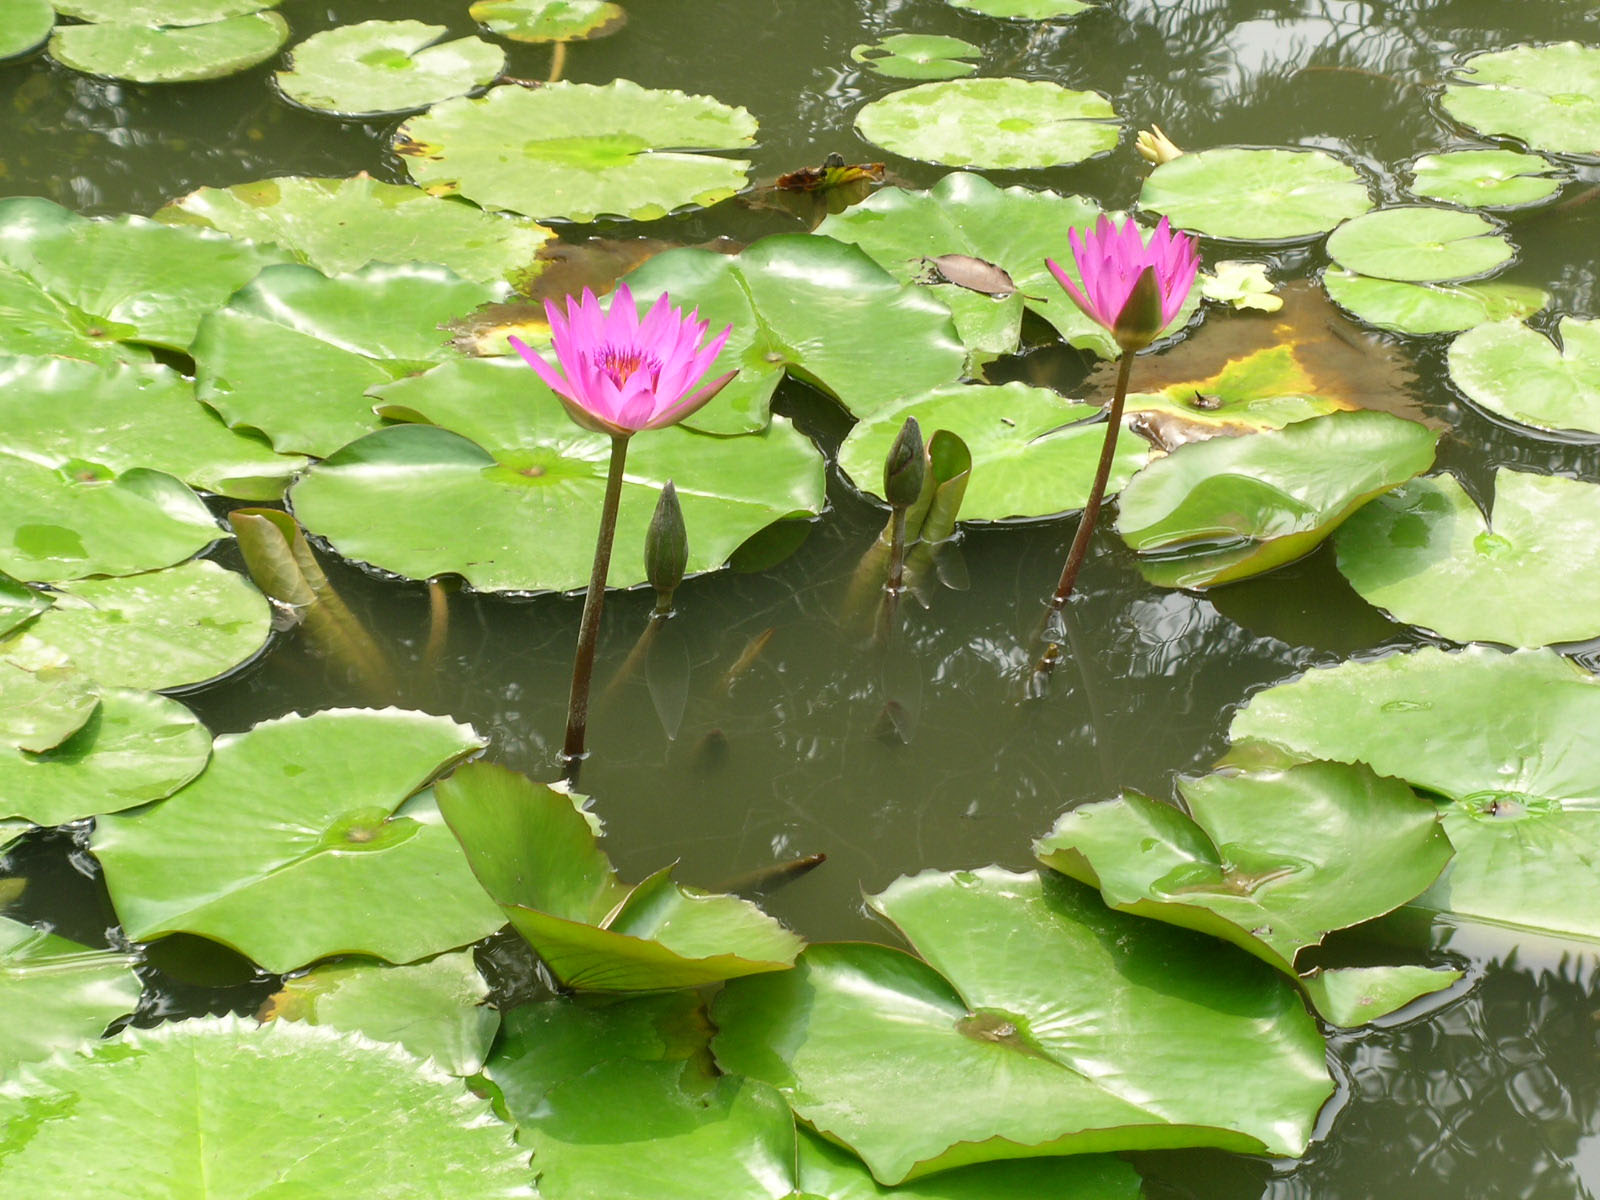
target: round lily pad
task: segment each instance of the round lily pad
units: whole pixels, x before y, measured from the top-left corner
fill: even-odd
[[[972,452],[972,475],[959,511],[962,520],[985,521],[1053,516],[1085,506],[1105,436],[1105,423],[1093,419],[1100,411],[1094,406],[1067,400],[1054,391],[1014,382],[999,386],[951,384],[883,408],[856,425],[839,449],[839,466],[861,490],[876,495],[882,484],[884,461],[906,418],[915,417],[925,437],[942,428],[958,435]],[[1147,447],[1139,438],[1120,438],[1107,494],[1115,494],[1147,460]]]
[[[1600,48],[1569,41],[1545,46],[1522,45],[1469,57],[1460,67],[1455,81],[1445,88],[1440,102],[1447,114],[1482,134],[1514,138],[1537,150],[1578,157],[1600,157]]]
[[[757,121],[744,109],[724,105],[710,97],[647,88],[620,79],[603,86],[563,82],[532,89],[511,85],[495,87],[481,98],[448,100],[401,126],[393,143],[413,178],[433,193],[459,193],[483,207],[588,222],[603,214],[651,220],[684,206],[714,204],[743,188],[749,163],[692,151],[733,149],[753,143]],[[507,130],[516,130],[516,140],[507,142]]]
[[[141,993],[141,983],[132,969],[134,957],[126,953],[94,950],[61,937],[0,916],[0,977],[6,984],[0,991],[0,1072],[6,1078],[15,1078],[18,1064],[39,1060],[99,1037],[110,1021],[133,1010]]]
[[[620,5],[609,0],[478,0],[469,8],[469,15],[496,34],[514,41],[535,43],[548,42],[564,42],[600,37],[614,32],[624,24],[627,15]]]
[[[855,129],[863,138],[894,153],[922,161],[987,169],[1043,168],[1074,163],[1114,149],[1120,137],[1119,119],[1109,100],[1097,92],[1071,90],[1049,81],[1008,78],[985,78],[932,82],[892,93],[863,107],[856,116]]]
[[[93,75],[145,84],[190,82],[218,79],[247,70],[273,57],[288,39],[289,26],[276,12],[257,12],[210,23],[176,27],[152,27],[119,23],[58,26],[49,42],[51,56],[64,66]]]
[[[470,728],[443,717],[392,710],[330,710],[261,723],[246,733],[218,737],[206,772],[162,804],[98,820],[91,847],[104,867],[107,887],[126,934],[138,941],[184,930],[230,945],[272,972],[283,973],[332,954],[363,954],[403,964],[478,940],[503,924],[505,918],[474,881],[458,846],[439,816],[430,791],[414,795],[440,770],[484,745]]]
[[[275,1023],[259,1030],[236,1018],[206,1018],[172,1023],[93,1044],[0,1084],[0,1156],[4,1156],[8,1186],[32,1196],[127,1197],[126,1179],[146,1180],[142,1195],[201,1200],[218,1196],[370,1196],[376,1187],[393,1200],[420,1200],[465,1193],[488,1200],[533,1197],[532,1170],[508,1127],[492,1117],[488,1102],[468,1094],[460,1081],[390,1045],[301,1023]],[[383,1120],[373,1120],[373,1103],[382,1097]]]
[[[1145,182],[1139,199],[1142,207],[1168,216],[1173,226],[1223,240],[1289,242],[1314,238],[1373,207],[1367,184],[1351,165],[1323,151],[1274,148],[1225,147],[1185,154],[1157,166]]]
[[[1337,540],[1339,569],[1364,598],[1402,622],[1422,626],[1458,642],[1487,641],[1516,646],[1535,646],[1600,637],[1600,613],[1592,601],[1600,586],[1600,486],[1556,476],[1535,475],[1502,468],[1496,473],[1494,509],[1488,521],[1452,474],[1417,479],[1380,500],[1348,522]]]
[[[1347,221],[1330,235],[1327,247],[1330,257],[1345,269],[1372,277],[1414,282],[1441,282],[1485,275],[1510,261],[1515,252],[1497,224],[1480,215],[1449,208],[1425,206],[1402,206],[1374,211]]]
[[[84,725],[100,702],[94,682],[70,664],[62,653],[31,638],[0,643],[0,746],[36,753],[54,748]]]
[[[295,104],[345,117],[366,117],[417,110],[488,85],[504,70],[505,51],[476,37],[441,42],[449,27],[410,20],[372,20],[319,32],[292,49],[289,66],[274,76],[283,95]]]
[[[1549,293],[1537,287],[1496,281],[1456,284],[1420,284],[1373,278],[1331,267],[1321,277],[1329,296],[1343,308],[1369,324],[1399,332],[1420,335],[1460,332],[1492,321],[1529,316],[1549,303]]]
[[[0,9],[0,59],[10,59],[37,49],[47,41],[54,26],[56,11],[50,0],[11,0]]]
[[[1545,430],[1576,430],[1600,436],[1600,320],[1565,317],[1556,326],[1556,343],[1514,319],[1481,325],[1456,339],[1449,349],[1448,364],[1451,380],[1469,400],[1517,424]]]
[[[991,16],[1023,20],[1045,20],[1073,16],[1094,6],[1087,0],[946,0],[952,5]]]
[[[168,27],[202,25],[278,7],[282,0],[53,0],[59,13],[85,22]]]
[[[937,35],[897,34],[883,38],[879,43],[857,45],[850,51],[853,60],[886,77],[919,80],[943,80],[972,75],[977,64],[963,60],[979,57],[980,48],[962,39]]]
[[[1413,181],[1410,190],[1418,196],[1470,208],[1514,208],[1538,203],[1557,193],[1571,176],[1566,172],[1557,170],[1545,159],[1537,155],[1502,149],[1453,151],[1421,156],[1411,166]]]

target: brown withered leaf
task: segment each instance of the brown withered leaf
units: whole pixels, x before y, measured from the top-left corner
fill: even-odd
[[[1010,275],[997,265],[982,259],[962,254],[946,254],[933,257],[923,257],[921,261],[927,269],[925,277],[916,281],[922,283],[949,283],[981,294],[1002,298],[1015,294],[1018,290]]]
[[[831,152],[820,166],[803,168],[781,175],[770,184],[756,187],[741,199],[751,209],[775,209],[786,212],[813,228],[827,215],[839,213],[864,199],[885,182],[884,163],[848,164],[841,155]]]

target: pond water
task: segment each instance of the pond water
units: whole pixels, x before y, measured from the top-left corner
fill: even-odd
[[[683,585],[670,631],[690,665],[682,727],[668,739],[643,678],[632,678],[596,709],[582,782],[607,819],[609,849],[625,879],[680,859],[679,878],[710,888],[775,862],[821,852],[827,863],[764,899],[765,907],[811,940],[888,937],[860,900],[904,873],[991,863],[1028,868],[1030,843],[1063,809],[1129,788],[1167,797],[1177,774],[1204,772],[1224,750],[1230,714],[1254,691],[1312,667],[1427,643],[1427,635],[1387,620],[1341,580],[1328,548],[1261,579],[1201,595],[1145,585],[1118,538],[1098,536],[1071,612],[1069,652],[1043,699],[1022,699],[1033,628],[1076,525],[1069,519],[967,530],[954,583],[905,608],[897,655],[885,665],[837,616],[855,564],[883,526],[883,512],[830,469],[828,510],[796,554],[767,571],[703,575]],[[1115,0],[1068,23],[1001,22],[930,0],[706,1],[632,0],[626,34],[571,47],[565,77],[705,92],[759,117],[752,178],[763,181],[837,152],[853,163],[885,157],[851,128],[858,106],[899,86],[852,63],[850,48],[901,31],[955,34],[983,47],[980,73],[1048,79],[1110,95],[1131,130],[1157,122],[1182,145],[1301,145],[1333,150],[1363,167],[1386,198],[1400,197],[1402,164],[1462,137],[1438,112],[1435,85],[1464,54],[1525,42],[1600,41],[1600,8],[1570,0]],[[1341,1090],[1305,1160],[1277,1162],[1198,1151],[1139,1157],[1151,1197],[1573,1197],[1600,1194],[1600,962],[1590,947],[1493,939],[1438,927],[1428,936],[1393,928],[1393,943],[1334,943],[1328,958],[1464,965],[1463,983],[1387,1022],[1331,1038]],[[387,144],[396,121],[338,122],[287,105],[273,95],[266,68],[215,83],[155,89],[93,79],[36,59],[0,66],[0,103],[10,114],[0,193],[45,196],[87,214],[149,213],[189,189],[288,174],[408,178]],[[491,739],[491,757],[540,778],[555,771],[579,598],[453,595],[446,649],[432,671],[421,666],[430,617],[426,591],[329,562],[335,584],[408,670],[395,703],[466,719]],[[1439,456],[1480,497],[1504,464],[1600,482],[1600,446],[1510,430],[1460,402],[1445,379],[1441,339],[1382,337],[1424,413],[1449,425]],[[1600,172],[1582,167],[1560,203],[1511,218],[1519,258],[1506,277],[1549,289],[1553,314],[1600,312]],[[219,734],[288,712],[373,701],[291,634],[236,676],[182,698]],[[88,857],[69,834],[32,835],[1,862],[31,885],[7,914],[100,945],[115,922]],[[181,1013],[253,1009],[275,984],[176,940],[154,954],[139,1022]],[[1065,169],[985,173],[992,181],[1083,193],[1112,208],[1133,203],[1144,172],[1126,143],[1110,156]],[[690,241],[801,230],[787,217],[730,203],[647,224],[602,222],[599,233]],[[473,33],[464,4],[398,0],[287,0],[294,37],[369,18],[417,17]],[[1078,394],[1092,364],[1038,328],[1035,350],[992,371]],[[832,453],[851,423],[827,398],[792,380],[781,386],[776,407]],[[596,680],[601,690],[644,623],[652,598],[633,591],[610,597]],[[1278,275],[1315,273],[1326,261],[1318,243],[1277,255]],[[507,74],[543,78],[550,50],[512,45]],[[891,176],[908,186],[931,186],[946,169],[890,157]],[[883,735],[884,696],[900,701],[907,740]],[[1600,667],[1600,649],[1578,646],[1578,661]]]

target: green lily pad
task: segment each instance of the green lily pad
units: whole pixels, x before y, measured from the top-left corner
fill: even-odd
[[[1141,207],[1167,215],[1174,226],[1220,239],[1238,241],[1291,242],[1316,237],[1369,210],[1373,204],[1366,184],[1352,166],[1323,151],[1269,148],[1225,147],[1185,154],[1157,166],[1145,182],[1140,197]]]
[[[25,625],[36,616],[50,607],[53,602],[47,593],[26,585],[4,574],[0,574],[0,638]]]
[[[0,853],[4,852],[14,843],[34,827],[31,822],[0,819]],[[15,896],[7,896],[0,899],[0,907],[4,907]]]
[[[675,249],[652,259],[625,278],[641,305],[666,292],[677,306],[696,309],[715,331],[731,324],[733,333],[709,372],[714,375],[736,367],[740,374],[709,404],[686,422],[691,428],[718,434],[754,432],[767,426],[771,396],[786,371],[831,394],[855,416],[864,417],[894,399],[953,380],[962,373],[965,355],[953,335],[948,311],[934,299],[898,282],[857,248],[812,235],[794,234],[763,238],[736,257],[690,248]],[[890,344],[898,349],[892,356],[881,352]]]
[[[615,32],[625,23],[626,14],[623,8],[610,0],[478,0],[469,8],[469,15],[496,34],[514,41],[535,43],[575,41],[599,37]]]
[[[332,710],[264,722],[248,732],[216,738],[211,764],[202,775],[162,804],[98,820],[92,843],[124,931],[136,941],[180,931],[195,933],[230,946],[278,974],[334,954],[360,954],[406,963],[469,943],[499,928],[504,918],[477,886],[429,791],[415,794],[440,770],[484,745],[470,728],[443,717],[393,710]]]
[[[1457,80],[1445,88],[1440,103],[1448,115],[1482,134],[1516,138],[1535,150],[1580,157],[1600,157],[1600,48],[1569,41],[1545,46],[1524,45],[1472,56],[1458,69]]]
[[[55,0],[55,8],[62,15],[94,23],[174,27],[206,24],[278,7],[282,0]]]
[[[1571,177],[1569,172],[1555,168],[1541,156],[1503,149],[1453,151],[1420,156],[1410,167],[1413,180],[1410,190],[1417,196],[1470,208],[1516,208],[1538,203],[1557,193]]]
[[[864,139],[894,153],[922,161],[987,169],[1043,168],[1075,163],[1115,148],[1122,132],[1110,100],[1098,92],[1070,90],[1047,80],[984,78],[932,82],[896,92],[865,105],[856,115],[855,130]]]
[[[1379,778],[1363,767],[1314,762],[1279,771],[1224,772],[1178,782],[1187,810],[1129,791],[1117,800],[1081,806],[1062,815],[1050,833],[1033,847],[1044,864],[1097,888],[1110,907],[1221,937],[1295,978],[1300,951],[1320,944],[1328,933],[1377,918],[1416,898],[1437,879],[1452,853],[1433,806],[1398,781]]]
[[[851,49],[851,58],[879,74],[891,78],[922,80],[946,80],[970,75],[977,69],[976,64],[960,60],[980,57],[980,48],[960,38],[936,35],[897,34],[886,37],[876,44],[859,44]]]
[[[197,362],[197,395],[233,426],[260,430],[279,451],[325,456],[381,425],[366,390],[457,356],[442,323],[500,297],[504,289],[463,280],[441,267],[373,265],[331,279],[308,266],[286,265],[270,268],[202,322],[192,350]]]
[[[0,9],[0,59],[10,59],[27,53],[43,45],[48,39],[55,23],[55,9],[50,0],[11,0]]]
[[[271,500],[280,497],[289,476],[306,465],[306,458],[276,454],[263,440],[228,429],[214,412],[196,402],[194,384],[164,365],[102,365],[58,357],[0,358],[0,426],[5,427],[8,452],[53,468],[78,459],[121,472],[140,467],[162,471],[200,489],[242,499]]]
[[[1031,21],[1044,20],[1073,16],[1095,6],[1087,0],[946,0],[952,5],[991,16]]]
[[[1421,997],[1439,992],[1459,982],[1465,973],[1457,969],[1438,969],[1404,965],[1394,966],[1314,970],[1300,979],[1319,1015],[1332,1024],[1346,1028],[1355,1028],[1390,1015]]]
[[[1600,614],[1593,603],[1600,576],[1600,486],[1556,476],[1535,475],[1502,468],[1496,472],[1494,510],[1489,520],[1452,474],[1415,479],[1346,524],[1337,541],[1339,569],[1362,597],[1404,623],[1422,626],[1458,642],[1485,641],[1528,647],[1600,637]]]
[[[106,685],[161,690],[189,687],[229,672],[261,651],[271,633],[271,614],[266,599],[245,577],[210,561],[191,561],[169,569],[107,579],[85,579],[60,586],[53,606],[37,618],[23,636],[57,649],[90,677]]]
[[[48,46],[51,56],[63,66],[97,76],[146,84],[191,82],[217,79],[243,72],[273,57],[288,39],[289,26],[276,12],[257,12],[211,23],[174,27],[155,27],[118,23],[57,26]]]
[[[580,429],[545,385],[519,360],[462,360],[377,390],[386,414],[431,423],[388,428],[361,439],[308,471],[290,491],[295,514],[308,530],[328,540],[342,555],[414,579],[454,572],[483,590],[571,590],[587,584],[611,449],[609,437]],[[712,438],[677,427],[650,431],[631,439],[609,583],[618,587],[645,582],[643,540],[660,488],[674,479],[689,532],[689,571],[717,570],[745,540],[776,520],[818,513],[826,499],[822,457],[785,419],[775,417],[763,433],[737,438]]]
[[[1459,284],[1418,284],[1371,278],[1331,267],[1321,277],[1329,296],[1342,307],[1370,325],[1416,335],[1459,332],[1496,320],[1528,317],[1549,303],[1549,293],[1538,287],[1494,281]]]
[[[133,1010],[141,993],[141,983],[131,968],[134,960],[131,954],[92,950],[88,947],[0,916],[0,1038],[0,1075],[14,1078],[18,1064],[41,1059],[99,1037],[110,1021]]]
[[[462,278],[484,284],[528,282],[537,273],[536,254],[555,234],[529,219],[511,214],[490,214],[459,200],[432,196],[416,187],[383,183],[363,174],[348,179],[283,177],[218,188],[201,188],[156,211],[154,219],[168,224],[208,226],[237,238],[272,243],[328,276],[349,273],[375,262],[392,263],[423,262],[441,265]]]
[[[47,200],[31,197],[0,199],[0,259],[54,299],[61,317],[54,321],[42,312],[33,321],[52,342],[63,340],[57,331],[64,320],[75,326],[79,342],[136,341],[180,351],[187,350],[202,315],[218,307],[267,265],[284,260],[282,252],[197,229],[176,229],[138,217],[84,218]],[[75,353],[67,345],[30,348],[7,337],[6,353]],[[94,354],[96,361],[107,361],[108,352]]]
[[[1400,206],[1371,212],[1347,221],[1330,235],[1327,246],[1330,257],[1345,269],[1368,276],[1408,282],[1444,282],[1485,275],[1509,262],[1515,252],[1497,224],[1478,214],[1451,208],[1424,206]]]
[[[152,354],[142,346],[126,344],[119,339],[137,334],[134,327],[97,318],[59,300],[21,272],[0,265],[0,309],[7,319],[0,326],[0,353],[8,355],[63,355],[101,363],[152,361]]]
[[[1451,380],[1470,401],[1517,424],[1545,430],[1573,430],[1600,435],[1600,319],[1563,318],[1556,326],[1555,342],[1515,320],[1485,324],[1458,337],[1449,348],[1448,367]]]
[[[32,638],[0,643],[0,746],[35,754],[52,749],[83,727],[100,703],[93,681],[75,668],[60,653]]]
[[[609,214],[649,221],[686,205],[710,205],[735,194],[745,184],[748,162],[693,152],[748,147],[754,140],[756,121],[745,109],[724,105],[710,97],[647,89],[621,78],[603,86],[561,82],[531,90],[514,84],[493,88],[481,98],[447,100],[399,128],[394,145],[414,179],[435,194],[458,193],[484,207],[578,222]],[[517,141],[508,143],[507,130],[518,130]]]
[[[1053,516],[1085,506],[1105,435],[1105,423],[1091,419],[1099,412],[1094,406],[1070,401],[1051,390],[1014,382],[999,386],[951,384],[884,408],[856,425],[839,449],[838,464],[860,490],[876,496],[882,485],[883,462],[906,417],[914,417],[926,435],[943,428],[960,436],[972,453],[972,475],[959,510],[962,520],[986,521]],[[1147,447],[1138,438],[1120,438],[1107,493],[1115,494],[1147,460]]]
[[[480,1072],[501,1021],[497,1010],[488,1005],[489,989],[477,970],[471,953],[463,950],[406,967],[351,960],[317,966],[305,974],[290,978],[266,1003],[257,1017],[262,1020],[302,1021],[401,1045],[414,1056],[431,1060],[452,1075],[465,1076]]]
[[[1154,460],[1121,490],[1117,528],[1130,547],[1143,552],[1199,550],[1201,557],[1152,560],[1147,576],[1167,586],[1205,587],[1261,573],[1306,554],[1368,501],[1430,467],[1438,434],[1416,423],[1376,411],[1336,412],[1245,437],[1209,439],[1184,445],[1168,456]]]
[[[1332,1092],[1321,1039],[1291,984],[1265,965],[1194,934],[1108,910],[1094,893],[1054,873],[1016,875],[993,867],[950,875],[932,871],[899,881],[869,903],[899,927],[928,963],[886,946],[834,943],[808,947],[793,970],[729,982],[712,1011],[718,1064],[779,1087],[803,1121],[861,1155],[879,1181],[890,1184],[978,1161],[1087,1151],[1201,1145],[1288,1155],[1303,1153],[1318,1109]]]
[[[140,1181],[142,1195],[188,1200],[218,1200],[222,1197],[370,1195],[376,1185],[391,1200],[418,1200],[465,1193],[486,1200],[534,1196],[527,1151],[515,1146],[509,1127],[493,1119],[487,1102],[474,1097],[456,1080],[393,1046],[292,1021],[257,1030],[234,1018],[208,1018],[171,1023],[95,1044],[0,1085],[0,1156],[5,1160],[7,1185],[31,1196],[126,1197],[128,1180]],[[373,1119],[374,1099],[382,1098],[383,1120]]]
[[[274,76],[283,97],[305,107],[345,117],[369,117],[417,110],[489,85],[506,66],[503,49],[473,37],[441,42],[449,27],[410,20],[371,20],[321,31],[292,48],[288,67]]]
[[[1479,646],[1452,653],[1429,647],[1407,654],[1310,671],[1297,680],[1257,693],[1232,721],[1231,738],[1262,740],[1297,756],[1359,762],[1444,798],[1444,826],[1457,854],[1442,879],[1412,907],[1502,926],[1600,942],[1600,813],[1594,808],[1594,780],[1600,776],[1600,742],[1592,735],[1600,716],[1600,680],[1547,649],[1506,653]]]
[[[752,973],[782,970],[791,965],[803,942],[753,905],[733,896],[709,894],[674,883],[667,868],[630,889],[618,880],[585,814],[574,806],[573,798],[498,766],[472,763],[437,784],[438,803],[481,883],[563,986],[588,991],[645,991],[692,987]]]

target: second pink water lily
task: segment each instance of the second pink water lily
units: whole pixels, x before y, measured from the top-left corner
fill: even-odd
[[[1087,235],[1073,229],[1068,233],[1074,264],[1083,282],[1080,288],[1056,262],[1046,259],[1047,266],[1070,298],[1085,315],[1111,332],[1124,351],[1141,349],[1150,344],[1181,310],[1198,272],[1198,254],[1194,240],[1184,233],[1172,231],[1167,218],[1163,216],[1146,241],[1136,221],[1128,217],[1119,227],[1103,214]]]

